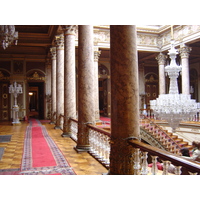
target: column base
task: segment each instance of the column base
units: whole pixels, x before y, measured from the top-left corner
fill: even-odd
[[[73,148],[75,149],[77,153],[85,152],[89,152],[90,151],[90,147],[86,146],[77,146]]]
[[[71,137],[71,133],[64,132],[60,135],[63,137],[67,137],[70,138]]]
[[[55,126],[54,129],[61,129],[61,127],[59,126]]]

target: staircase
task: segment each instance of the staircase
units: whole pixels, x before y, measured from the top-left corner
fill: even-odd
[[[184,147],[188,148],[191,152],[192,149],[192,146],[188,144],[189,143],[185,141],[181,138],[180,138],[176,135],[166,130],[162,129],[162,127],[161,127],[156,124],[151,120],[147,118],[143,119],[142,119],[140,124],[143,129],[152,135],[158,140],[161,142],[162,142],[163,146],[165,146],[166,150],[167,150],[173,153],[177,153],[177,147],[179,150],[183,147]],[[173,147],[174,146],[176,147]]]
[[[180,138],[176,135],[166,130],[165,130],[160,126],[153,122],[153,120],[146,117],[142,116],[143,119],[140,120],[140,127],[150,134],[159,141],[166,150],[172,153],[180,154],[180,150],[182,147],[186,147],[187,148],[191,151],[193,147],[190,145],[189,145],[187,141],[185,141],[181,138]],[[110,131],[110,121],[102,121],[97,123],[96,122],[96,126],[103,129],[107,131]]]

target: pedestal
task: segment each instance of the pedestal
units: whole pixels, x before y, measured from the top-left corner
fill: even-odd
[[[12,107],[13,113],[13,120],[12,125],[20,125],[21,123],[19,120],[18,114],[19,112],[19,106],[17,105],[13,105],[13,109]]]

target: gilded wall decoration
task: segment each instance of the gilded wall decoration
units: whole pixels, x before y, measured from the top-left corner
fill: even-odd
[[[34,72],[32,75],[32,76],[27,77],[27,80],[35,80],[33,81],[43,80],[44,82],[45,78],[45,77],[39,75],[38,72]]]

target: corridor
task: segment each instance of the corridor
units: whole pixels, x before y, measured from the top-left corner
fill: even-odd
[[[66,138],[61,137],[62,131],[54,129],[54,125],[49,124],[49,122],[42,120],[40,124],[44,125],[49,135],[54,142],[62,153],[65,158],[69,163],[75,174],[80,175],[100,175],[108,173],[106,168],[105,168],[91,156],[87,152],[77,153],[74,149],[76,143],[70,138]],[[0,174],[14,174],[20,171],[21,168],[24,149],[24,144],[26,129],[30,124],[26,122],[22,122],[21,126],[13,126],[8,122],[0,122],[0,135],[11,135],[11,140],[8,142],[0,142],[0,148],[4,148],[4,152],[0,161]]]

